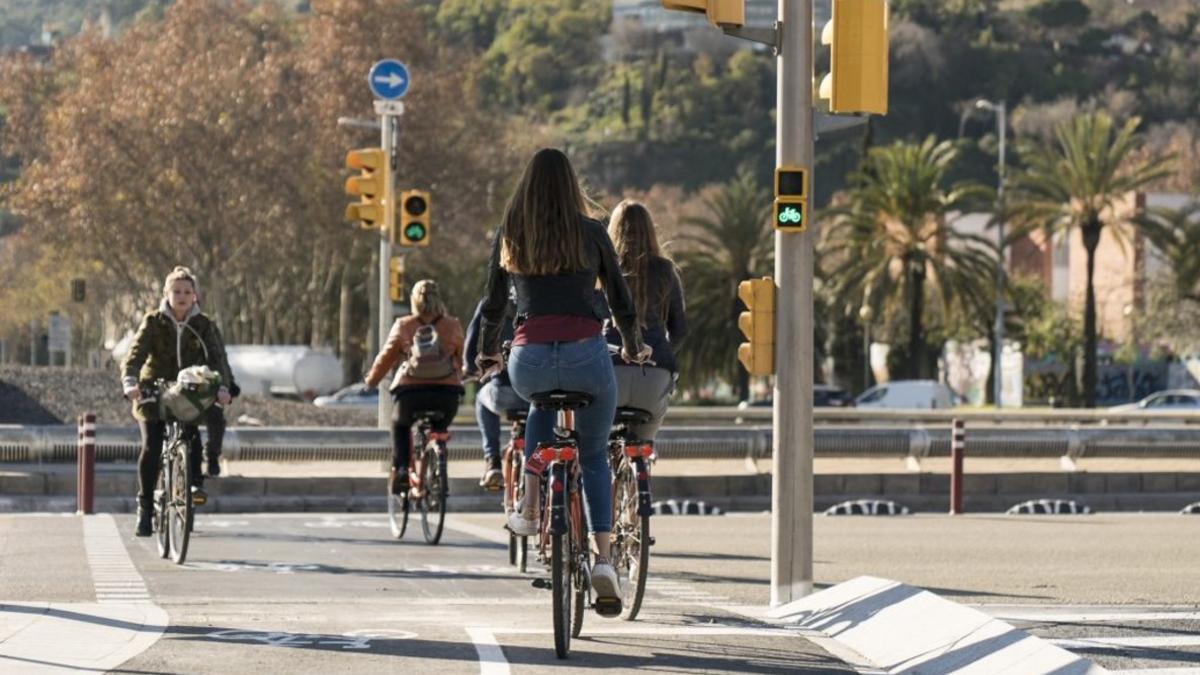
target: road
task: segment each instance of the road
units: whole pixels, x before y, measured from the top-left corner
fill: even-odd
[[[108,613],[143,599],[163,614],[164,631],[121,662],[118,672],[377,672],[394,669],[445,672],[548,672],[560,665],[553,652],[548,595],[507,565],[497,514],[453,514],[441,546],[426,546],[411,529],[404,541],[392,541],[384,517],[361,514],[200,515],[188,563],[180,568],[157,557],[152,540],[132,539],[132,517],[0,516],[0,629],[46,605],[72,628],[137,626],[134,619],[113,620]],[[987,517],[816,518],[816,580],[822,586],[867,574],[904,581],[999,616],[1111,669],[1200,673],[1200,581],[1194,571],[1200,555],[1200,519],[1174,515],[1109,515],[1082,517]],[[651,589],[642,620],[630,623],[587,616],[583,639],[575,641],[570,666],[624,671],[789,672],[848,672],[841,660],[792,630],[758,621],[769,596],[769,517],[762,513],[716,517],[657,517]],[[0,664],[7,659],[17,672],[65,659],[59,642],[15,659],[0,641]]]

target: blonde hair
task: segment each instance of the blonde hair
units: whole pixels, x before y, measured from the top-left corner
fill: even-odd
[[[526,275],[541,276],[572,272],[585,269],[589,263],[584,243],[584,232],[580,218],[589,214],[587,203],[568,158],[561,150],[545,148],[534,153],[506,207],[501,230],[500,266],[508,272]]]
[[[163,290],[164,298],[169,299],[172,284],[176,281],[185,280],[191,283],[195,294],[199,295],[199,287],[195,276],[191,270],[184,266],[176,266],[166,277],[164,281]]]
[[[660,274],[660,279],[652,279],[653,272],[650,265],[657,260],[670,261],[662,255],[656,234],[654,221],[648,209],[642,203],[626,198],[614,208],[609,221],[608,233],[613,242],[619,265],[633,296],[640,323],[644,326],[648,325],[647,311],[651,292],[658,296],[660,308],[665,315],[667,300],[671,289],[669,277]],[[661,320],[666,317],[655,317]]]
[[[413,314],[426,319],[436,318],[446,314],[447,310],[436,281],[429,279],[419,280],[414,285],[410,295],[410,300]]]

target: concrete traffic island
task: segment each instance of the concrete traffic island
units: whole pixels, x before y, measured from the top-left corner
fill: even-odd
[[[861,576],[769,611],[768,618],[823,634],[863,659],[863,664],[887,673],[919,673],[926,675],[1011,672],[1027,675],[1089,675],[1107,672],[1090,661],[977,610],[950,601],[923,589],[882,578]]]

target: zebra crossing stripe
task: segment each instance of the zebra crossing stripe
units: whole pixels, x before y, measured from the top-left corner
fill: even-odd
[[[83,534],[86,554],[93,581],[93,586],[97,602],[102,604],[111,603],[150,602],[150,596],[144,581],[131,560],[121,540],[119,532],[110,514],[83,517]]]

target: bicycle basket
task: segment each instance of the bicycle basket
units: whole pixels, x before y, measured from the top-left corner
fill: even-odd
[[[220,376],[206,366],[193,366],[180,371],[177,381],[169,383],[162,392],[160,400],[162,408],[168,415],[186,423],[196,422],[215,401],[220,383]]]

